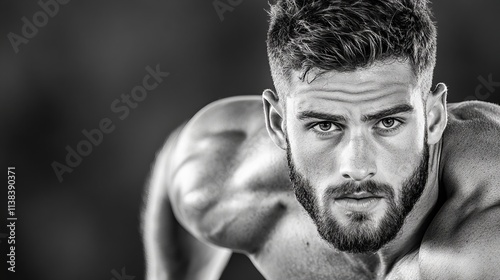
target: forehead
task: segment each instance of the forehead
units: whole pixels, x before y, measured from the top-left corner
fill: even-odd
[[[379,63],[367,68],[359,69],[349,72],[328,71],[319,75],[313,72],[308,75],[310,80],[314,77],[312,81],[300,81],[298,72],[294,72],[291,78],[287,103],[298,109],[298,107],[302,107],[327,105],[332,102],[349,103],[359,105],[368,105],[377,106],[387,102],[391,103],[409,102],[415,97],[414,93],[417,87],[417,82],[411,67],[408,62],[393,62],[391,63]]]

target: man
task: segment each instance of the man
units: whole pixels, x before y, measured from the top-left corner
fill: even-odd
[[[427,3],[413,0],[365,1],[320,1],[282,0],[271,7],[271,18],[267,41],[270,65],[276,92],[267,89],[261,97],[235,97],[216,102],[203,109],[186,124],[173,133],[160,153],[153,173],[145,217],[144,233],[148,265],[148,279],[218,279],[232,251],[245,253],[267,279],[500,279],[500,144],[500,106],[481,102],[446,104],[447,88],[442,82],[431,88],[436,49],[436,32]]]

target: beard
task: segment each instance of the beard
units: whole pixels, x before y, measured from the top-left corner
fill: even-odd
[[[366,181],[358,183],[350,181],[334,187],[328,188],[322,198],[323,205],[327,205],[332,197],[336,197],[341,194],[350,194],[363,191],[385,197],[388,205],[386,212],[377,225],[369,214],[352,212],[347,215],[349,222],[347,226],[343,226],[333,217],[330,207],[324,207],[320,209],[319,204],[313,192],[314,188],[310,183],[295,167],[287,136],[287,160],[289,168],[289,175],[296,198],[313,220],[321,237],[339,250],[351,253],[360,253],[375,252],[396,237],[403,225],[406,218],[423,193],[428,177],[429,147],[427,143],[427,132],[425,132],[424,147],[419,165],[414,170],[411,175],[403,181],[401,196],[397,203],[394,194],[394,188],[387,184],[378,183],[373,181]]]

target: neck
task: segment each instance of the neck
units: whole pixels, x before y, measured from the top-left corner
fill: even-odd
[[[428,226],[435,214],[439,191],[439,164],[441,149],[441,141],[436,144],[429,147],[429,176],[423,194],[407,217],[403,226],[399,232],[396,238],[382,248],[377,253],[380,260],[380,265],[378,269],[378,275],[382,278],[389,274],[396,263],[417,253]]]

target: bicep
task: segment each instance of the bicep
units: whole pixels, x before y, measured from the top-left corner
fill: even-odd
[[[157,208],[152,210],[146,218],[145,227],[145,239],[148,268],[148,279],[219,279],[220,276],[231,254],[231,251],[206,244],[194,237],[180,225],[173,214],[168,198],[164,198],[157,204]]]
[[[147,261],[147,269],[148,279],[218,279],[231,254],[228,250],[217,248],[206,244],[198,240],[185,230],[176,218],[173,211],[173,205],[170,194],[174,192],[171,182],[171,171],[173,167],[170,161],[175,145],[175,132],[169,139],[157,158],[149,183],[146,206],[143,215],[143,232]]]

